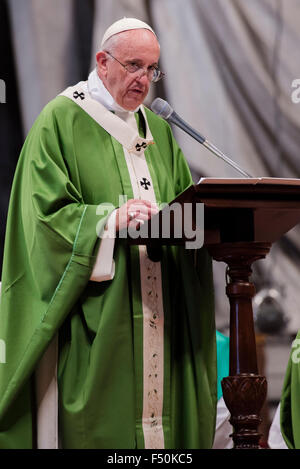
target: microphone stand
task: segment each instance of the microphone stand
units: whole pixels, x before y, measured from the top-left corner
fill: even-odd
[[[214,155],[223,160],[232,167],[239,172],[245,177],[250,178],[254,177],[248,173],[244,170],[236,163],[229,158],[221,151],[214,145],[205,138],[201,136],[198,132],[193,129],[178,116],[174,110],[173,112],[168,118],[168,120],[176,125],[186,132],[192,137],[211,151]]]
[[[253,178],[253,176],[248,173],[244,170],[239,167],[239,165],[230,159],[222,152],[216,147],[206,139],[203,143],[203,145],[218,157],[222,159],[239,172],[244,176],[248,178]]]

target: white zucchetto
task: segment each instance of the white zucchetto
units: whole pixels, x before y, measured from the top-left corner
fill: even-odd
[[[108,28],[104,34],[101,44],[101,47],[103,47],[104,43],[111,37],[116,34],[126,31],[136,29],[146,29],[150,31],[156,36],[155,32],[153,30],[149,25],[142,21],[134,18],[128,18],[124,17],[123,19],[119,20],[114,23]]]

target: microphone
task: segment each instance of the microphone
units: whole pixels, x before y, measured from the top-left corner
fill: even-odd
[[[220,158],[239,172],[245,177],[250,178],[254,177],[245,171],[236,163],[229,158],[221,151],[187,123],[175,112],[168,102],[160,98],[156,98],[151,105],[151,110],[156,114],[168,121],[174,124],[180,128],[208,149],[216,156]]]

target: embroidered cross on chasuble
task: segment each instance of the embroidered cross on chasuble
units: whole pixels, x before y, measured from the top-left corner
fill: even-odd
[[[145,178],[144,177],[142,181],[140,181],[140,185],[146,190],[148,190],[148,186],[152,186],[151,185],[150,181],[149,181]]]

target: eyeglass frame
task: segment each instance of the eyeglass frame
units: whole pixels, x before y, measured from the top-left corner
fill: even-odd
[[[124,64],[122,63],[108,51],[103,51],[107,54],[112,58],[118,62],[128,73],[132,74],[140,72],[142,69],[144,73],[143,74],[146,74],[149,80],[149,78],[148,74],[149,72],[149,70],[145,71],[144,67],[140,67],[137,63],[136,65],[138,68],[137,70],[133,71],[129,71],[127,67],[133,64]],[[165,73],[160,70],[160,69],[153,66],[154,70],[153,73],[158,72],[158,78],[154,80],[152,79],[150,80],[152,83],[156,83],[162,79],[165,75]],[[142,77],[144,75],[141,75],[141,76]]]

